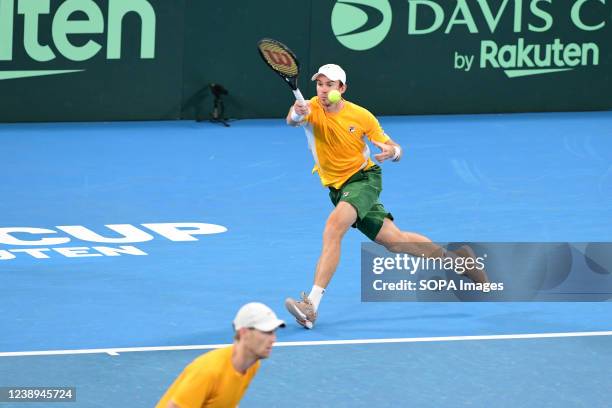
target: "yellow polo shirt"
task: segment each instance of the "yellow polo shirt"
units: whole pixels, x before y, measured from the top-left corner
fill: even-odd
[[[362,169],[367,169],[374,165],[370,157],[370,151],[363,137],[383,143],[387,142],[390,138],[385,134],[378,121],[368,110],[346,100],[342,109],[336,113],[325,112],[316,95],[310,101],[310,112],[306,118],[305,130],[307,135],[309,146],[315,161],[313,171],[319,174],[322,184],[327,187],[340,188],[353,174]]]
[[[204,354],[196,359],[186,367],[157,404],[156,408],[166,408],[170,399],[181,408],[220,408],[237,407],[252,379],[255,375],[260,365],[259,361],[249,368],[244,375],[236,371],[231,362],[233,346],[217,349]]]

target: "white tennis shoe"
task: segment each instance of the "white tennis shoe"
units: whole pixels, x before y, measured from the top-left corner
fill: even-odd
[[[312,329],[317,318],[317,313],[312,302],[307,296],[305,292],[301,293],[302,300],[297,301],[292,298],[286,298],[285,305],[287,309],[296,319],[297,323],[308,329]]]

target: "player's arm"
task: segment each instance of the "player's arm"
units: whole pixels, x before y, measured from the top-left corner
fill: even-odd
[[[294,104],[290,109],[286,118],[287,124],[291,126],[298,126],[302,124],[306,121],[306,116],[309,114],[310,110],[307,102],[301,102],[296,100]]]
[[[390,138],[385,142],[380,142],[372,139],[372,143],[376,146],[382,151],[374,156],[378,162],[382,162],[386,160],[398,161],[401,160],[403,154],[403,150],[399,144]]]
[[[400,145],[394,141],[385,133],[377,119],[371,113],[366,111],[365,122],[365,134],[372,143],[382,151],[374,156],[378,162],[382,162],[386,160],[398,161],[402,158],[403,151]]]

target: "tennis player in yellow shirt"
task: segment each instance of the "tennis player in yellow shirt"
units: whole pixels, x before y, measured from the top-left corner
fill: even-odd
[[[187,366],[166,392],[155,408],[224,408],[237,407],[247,388],[259,368],[261,359],[268,358],[276,338],[275,332],[277,328],[286,326],[284,322],[278,319],[274,312],[268,307],[261,303],[254,302],[245,305],[239,310],[233,322],[235,333],[234,344],[231,346],[214,350],[200,356]]]
[[[317,95],[305,103],[296,101],[285,119],[290,126],[304,126],[315,164],[313,172],[317,172],[323,185],[329,189],[331,200],[335,207],[327,219],[323,234],[323,248],[316,268],[312,290],[308,295],[302,293],[300,301],[288,297],[285,304],[288,310],[303,327],[312,328],[317,317],[317,311],[323,295],[336,270],[339,261],[342,238],[351,226],[356,227],[371,240],[382,245],[391,252],[404,252],[419,256],[436,257],[475,257],[473,251],[466,246],[452,252],[432,243],[430,239],[417,233],[402,231],[393,223],[393,217],[378,200],[382,187],[381,168],[371,160],[366,138],[381,151],[373,157],[379,162],[390,160],[396,162],[402,159],[402,148],[385,133],[376,118],[366,109],[344,99],[332,104],[328,98],[330,91],[336,90],[343,94],[347,91],[346,73],[340,66],[333,64],[322,65],[312,78],[316,83]],[[464,272],[466,276],[476,282],[488,282],[485,270],[473,269]]]

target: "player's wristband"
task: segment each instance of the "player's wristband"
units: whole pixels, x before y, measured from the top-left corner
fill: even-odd
[[[402,152],[401,147],[394,145],[393,144],[394,152],[395,152],[393,157],[392,160],[393,161],[399,161]]]
[[[292,107],[290,118],[293,122],[297,122],[298,123],[303,121],[304,120],[304,116],[302,115],[298,115]]]

